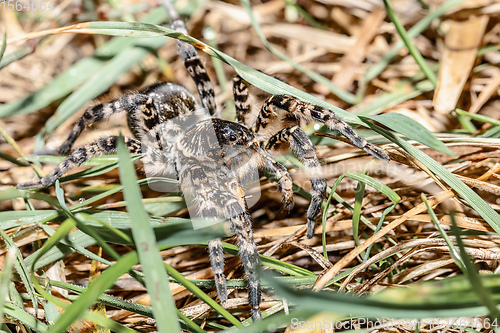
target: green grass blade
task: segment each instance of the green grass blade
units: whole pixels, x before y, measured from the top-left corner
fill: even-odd
[[[396,192],[386,185],[378,180],[367,175],[362,173],[356,172],[347,172],[342,176],[355,179],[364,183],[365,184],[370,186],[385,195],[395,204],[396,204],[402,199]]]
[[[118,141],[119,171],[121,181],[123,184],[125,201],[127,201],[127,208],[132,220],[132,231],[145,277],[146,286],[151,299],[154,314],[159,332],[180,332],[181,330],[176,313],[176,309],[170,289],[166,271],[164,267],[163,262],[158,250],[154,233],[151,228],[148,216],[141,202],[142,196],[137,185],[137,178],[135,170],[122,136]]]
[[[500,120],[495,119],[490,117],[479,114],[474,114],[463,110],[457,109],[456,110],[457,114],[464,116],[469,117],[474,120],[485,123],[489,123],[496,126],[500,126]]]
[[[4,34],[2,42],[2,45],[0,49],[0,63],[2,59],[5,51],[6,50],[7,40],[7,31],[5,31]]]
[[[106,269],[98,278],[91,282],[86,292],[81,295],[76,301],[66,308],[63,316],[49,328],[48,333],[56,333],[63,332],[75,321],[82,317],[87,309],[96,302],[99,296],[107,289],[112,286],[115,281],[119,279],[119,277],[131,269],[137,263],[139,258],[137,252],[134,251],[127,254],[114,264]]]
[[[191,292],[199,299],[203,301],[210,306],[222,316],[232,324],[237,327],[241,327],[242,326],[241,322],[232,315],[225,309],[195,285],[176,270],[169,265],[165,264],[166,269],[168,274],[180,284],[182,285]]]
[[[32,54],[35,50],[35,46],[34,45],[29,43],[25,43],[18,48],[14,51],[2,58],[0,62],[0,69],[1,69],[17,61],[22,59],[28,55]]]
[[[0,158],[8,161],[18,166],[23,166],[23,167],[27,166],[31,166],[29,164],[19,160],[16,158],[6,153],[2,152],[0,152]]]
[[[426,128],[416,121],[404,115],[396,113],[387,113],[382,115],[372,116],[360,116],[360,118],[372,119],[380,123],[398,133],[402,134],[411,139],[421,143],[433,149],[447,154],[451,156],[457,156],[454,152],[449,149],[443,142],[438,139]]]
[[[289,263],[283,262],[279,260],[259,254],[261,264],[279,271],[295,276],[303,277],[310,276],[317,276],[313,272],[295,265]],[[239,254],[237,246],[228,243],[222,242],[222,244],[224,251],[233,255],[237,255]]]
[[[362,205],[363,198],[365,193],[365,184],[358,181],[356,188],[355,197],[354,208],[352,216],[352,220],[353,238],[357,247],[360,245],[359,234],[359,225],[361,213]],[[323,249],[326,253],[326,243]],[[359,255],[363,256],[363,252]]]
[[[437,83],[437,77],[427,64],[425,60],[413,43],[412,44],[411,40],[399,19],[395,13],[392,7],[390,0],[383,0],[387,13],[389,17],[393,23],[399,35],[403,41],[406,46],[408,50],[419,66],[429,81],[435,86]]]
[[[440,294],[441,281],[422,284],[416,284],[409,288],[413,290],[411,294],[404,288],[391,288],[384,292],[367,297],[363,297],[331,291],[325,291],[315,292],[303,289],[293,289],[283,285],[276,280],[267,272],[262,271],[262,278],[272,286],[277,294],[283,297],[296,306],[298,310],[305,309],[318,312],[328,312],[334,314],[347,314],[351,316],[401,319],[420,318],[444,318],[466,316],[485,315],[486,307],[479,305],[477,297],[473,303],[469,300],[463,301],[448,299],[445,294]],[[452,295],[459,298],[459,294],[450,287],[454,291]],[[408,298],[402,298],[403,294]]]
[[[18,322],[22,323],[34,331],[38,333],[43,333],[47,332],[47,326],[39,320],[34,317],[28,313],[19,308],[12,304],[8,303],[4,307],[4,314],[16,319]]]
[[[90,78],[77,90],[66,99],[61,104],[55,114],[46,123],[41,133],[46,134],[53,133],[55,129],[68,119],[68,118],[91,100],[95,98],[105,91],[118,80],[121,75],[129,70],[134,65],[142,59],[150,52],[149,48],[141,48],[136,47],[125,49],[106,64],[94,76]],[[150,47],[152,49],[156,49],[165,44],[168,38],[160,38],[151,40]]]
[[[486,222],[500,235],[500,215],[476,193],[440,164],[439,163],[404,140],[385,130],[373,124],[368,124],[371,128],[391,141],[395,143],[427,167],[432,172],[457,192],[479,215],[483,217]]]
[[[4,258],[3,268],[0,274],[0,295],[9,295],[9,286],[11,282],[11,278],[13,271],[13,264],[16,259],[16,252],[17,252],[15,248],[10,248],[7,252],[6,256]],[[0,318],[3,318],[4,306],[7,301],[6,297],[0,297]]]
[[[58,214],[56,210],[43,210],[29,211],[26,210],[22,211],[8,211],[0,212],[0,222],[1,220],[0,228],[3,230],[8,230],[12,228],[17,227],[23,226],[39,222],[48,219],[55,218]]]
[[[452,230],[456,237],[458,247],[460,251],[460,255],[462,259],[465,266],[465,270],[464,272],[470,283],[480,302],[486,306],[489,312],[490,319],[500,320],[500,311],[497,306],[496,302],[492,299],[491,294],[491,290],[486,289],[477,269],[470,257],[467,253],[465,249],[465,245],[462,239],[460,234],[460,230],[456,223],[455,216],[454,212],[450,212],[450,217],[452,225]]]
[[[85,311],[83,315],[83,319],[84,318],[91,321],[96,324],[98,328],[102,327],[103,328],[107,328],[113,332],[122,333],[140,333],[140,332],[130,328],[113,320],[103,316],[95,312]]]
[[[395,91],[385,93],[375,99],[367,105],[353,112],[356,114],[361,115],[372,115],[380,113],[385,109],[416,97],[426,92],[434,90],[434,85],[428,80],[417,82],[419,83],[405,82],[403,81],[400,87],[399,83]]]
[[[343,205],[354,213],[354,209],[352,207],[348,206],[344,199],[339,196],[335,191],[344,177],[349,177],[372,187],[387,196],[393,203],[393,205],[385,210],[381,218],[381,221],[395,206],[402,198],[394,191],[386,185],[375,179],[362,173],[356,172],[346,172],[337,178],[331,189],[328,190],[329,194],[327,201],[323,203],[322,226],[322,236],[323,254],[325,258],[328,258],[326,247],[326,221],[328,208],[332,199],[333,198],[343,204]],[[373,226],[367,219],[360,215],[360,220],[374,230],[380,229],[380,222],[378,227]]]
[[[269,42],[262,31],[258,22],[253,14],[252,8],[249,0],[240,0],[241,5],[246,11],[250,19],[252,26],[256,32],[259,38],[269,51],[280,59],[284,61],[305,74],[314,81],[322,84],[328,88],[332,93],[344,101],[350,104],[356,104],[356,96],[332,84],[331,80],[328,79],[294,61],[288,57],[284,54],[274,48]]]
[[[15,255],[15,259],[14,264],[19,275],[28,293],[30,299],[33,305],[35,311],[35,315],[38,315],[38,303],[33,286],[30,282],[30,274],[26,265],[23,257],[19,249],[13,240],[0,228],[0,235],[3,239],[6,244],[9,251],[13,251]],[[1,295],[5,295],[8,293],[0,294]]]
[[[34,270],[34,264],[52,248],[58,244],[62,240],[67,237],[76,225],[75,221],[71,219],[67,219],[66,221],[61,224],[53,235],[47,239],[47,240],[39,250],[33,255],[33,259],[29,261],[26,257],[26,263],[30,262],[29,263],[31,272],[35,271]]]
[[[421,34],[434,20],[445,14],[453,8],[461,4],[464,0],[449,0],[443,4],[434,11],[429,14],[417,23],[408,31],[407,36],[410,38],[414,38]],[[365,81],[370,81],[379,75],[398,54],[400,50],[404,47],[404,41],[398,41],[390,51],[386,53],[381,61],[373,66],[366,72],[365,77]]]
[[[466,266],[463,259],[461,255],[454,246],[447,234],[443,229],[434,211],[430,205],[424,193],[422,193],[422,199],[425,204],[431,220],[434,224],[445,241],[449,249],[451,257],[453,258],[456,264],[461,270],[464,273],[466,273]]]
[[[176,31],[169,28],[147,23],[115,22],[108,21],[104,22],[98,22],[88,22],[64,28],[63,32],[70,33],[100,34],[123,37],[148,38],[166,36],[186,42],[212,56],[217,57],[234,68],[237,73],[246,81],[255,86],[271,94],[286,94],[291,95],[307,102],[321,106],[336,112],[344,120],[356,124],[364,124],[358,117],[302,91],[291,86],[281,81],[256,70],[239,62],[233,58],[225,54],[194,38]]]

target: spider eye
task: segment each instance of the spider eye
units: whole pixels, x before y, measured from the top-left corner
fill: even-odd
[[[233,142],[237,140],[237,137],[233,134],[232,133],[229,137],[229,139],[232,143]]]

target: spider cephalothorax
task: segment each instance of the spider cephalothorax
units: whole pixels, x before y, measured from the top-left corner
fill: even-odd
[[[249,302],[254,320],[260,318],[260,286],[256,271],[259,259],[252,232],[252,222],[245,199],[245,191],[249,176],[253,171],[266,169],[275,174],[280,184],[285,208],[290,209],[293,204],[292,180],[286,168],[274,160],[269,151],[277,149],[292,149],[311,176],[311,203],[307,212],[307,237],[312,237],[316,220],[319,216],[327,185],[319,170],[320,165],[314,146],[304,131],[296,124],[281,127],[284,117],[325,123],[330,129],[338,131],[345,136],[356,146],[382,160],[390,160],[383,150],[367,142],[330,110],[284,95],[271,96],[263,104],[254,124],[249,124],[250,105],[247,83],[237,76],[233,82],[237,122],[213,118],[216,110],[212,86],[194,48],[182,42],[177,42],[178,49],[189,73],[195,81],[201,98],[201,107],[188,89],[173,83],[159,83],[149,86],[138,92],[125,95],[113,101],[88,108],[59,149],[60,154],[67,153],[81,132],[87,127],[118,112],[126,112],[129,126],[135,138],[124,137],[125,143],[131,154],[142,154],[142,160],[147,175],[175,175],[188,204],[194,207],[193,212],[197,217],[212,219],[227,219],[236,235],[242,262],[248,282]],[[65,173],[96,155],[116,153],[117,136],[108,136],[76,149],[57,167],[41,180],[17,185],[21,189],[51,185]],[[224,272],[223,250],[220,239],[209,241],[210,260],[214,272],[219,299],[223,302],[227,299],[227,293]],[[183,21],[175,20],[171,26],[185,34]]]

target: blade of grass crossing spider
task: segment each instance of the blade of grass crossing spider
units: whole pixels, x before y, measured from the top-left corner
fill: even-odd
[[[385,137],[389,140],[395,143],[423,164],[432,172],[457,192],[483,219],[500,235],[500,215],[496,212],[482,198],[439,163],[404,140],[385,130],[373,124],[368,124],[372,129]]]
[[[288,94],[310,103],[318,105],[329,109],[335,112],[346,121],[357,124],[361,124],[361,122],[356,116],[304,92],[241,63],[229,56],[189,36],[184,35],[171,29],[151,24],[132,23],[122,22],[90,22],[65,30],[68,32],[106,34],[114,36],[145,37],[151,37],[166,36],[184,41],[200,49],[210,55],[217,57],[228,64],[235,69],[238,74],[246,81],[255,86],[271,94]]]
[[[492,320],[500,320],[500,312],[495,301],[491,297],[491,291],[485,288],[481,277],[476,267],[467,253],[465,249],[465,245],[460,234],[460,230],[457,225],[454,212],[449,213],[452,226],[452,231],[455,235],[458,247],[460,251],[460,255],[463,261],[465,268],[464,272],[470,283],[480,302],[486,306],[489,312],[488,317]]]
[[[256,70],[239,62],[232,58],[220,52],[214,50],[216,55],[227,63],[246,81],[262,90],[274,95],[290,95],[306,102],[320,106],[335,112],[340,117],[345,121],[355,124],[362,124],[361,120],[355,115],[350,113],[309,94],[291,86],[283,82]]]
[[[9,286],[11,282],[11,276],[13,272],[13,268],[14,262],[16,258],[17,253],[15,248],[11,248],[7,250],[7,254],[4,258],[3,268],[1,272],[0,279],[0,295],[9,295]],[[0,297],[0,318],[3,318],[4,306],[7,300],[5,296]],[[31,283],[27,283],[31,288]]]
[[[9,236],[0,228],[0,235],[3,239],[9,251],[13,251],[15,255],[15,259],[14,264],[19,275],[28,293],[29,298],[33,304],[33,307],[35,311],[35,315],[38,315],[38,303],[37,299],[35,295],[35,291],[30,281],[30,274],[24,260],[22,255],[17,246]],[[5,293],[0,295],[7,295]]]
[[[232,324],[237,327],[241,327],[242,326],[241,322],[237,319],[221,306],[200,289],[176,270],[169,265],[165,264],[165,268],[168,274],[180,284],[182,285],[197,297],[211,307]]]
[[[136,251],[132,251],[124,256],[114,264],[106,269],[98,278],[91,282],[86,292],[82,293],[78,299],[65,309],[64,316],[61,316],[49,329],[48,333],[57,333],[65,331],[72,323],[81,318],[89,307],[97,301],[98,297],[125,273],[129,271],[134,265],[138,263],[139,259],[138,255]]]
[[[434,136],[435,135],[419,123],[412,119],[404,115],[396,113],[387,113],[382,115],[372,116],[358,116],[362,119],[366,118],[366,122],[369,119],[374,120],[380,123],[398,133],[402,134],[411,139],[421,143],[433,149],[447,154],[451,156],[458,156],[454,152],[449,149],[443,142]]]
[[[225,109],[221,112],[224,119],[234,120],[235,116],[235,109],[234,102],[230,94],[228,94],[227,84],[228,82],[223,66],[222,62],[220,59],[213,57],[212,61],[214,68],[222,94],[229,96],[224,101],[225,105]],[[203,36],[209,43],[212,48],[217,49],[216,37],[216,32],[212,27],[208,27],[203,30]]]
[[[148,216],[141,201],[142,196],[137,185],[137,176],[132,162],[122,136],[119,137],[118,144],[119,168],[120,179],[123,185],[124,191],[124,196],[127,203],[127,208],[132,220],[132,231],[145,277],[146,286],[151,299],[154,314],[159,332],[180,332],[180,327],[173,298],[170,292],[169,284],[166,271],[164,267],[163,262],[158,250],[154,233],[151,228]]]
[[[139,39],[119,37],[113,39],[96,49],[94,56],[82,59],[73,65],[67,70],[59,75],[40,89],[29,95],[12,102],[4,104],[0,106],[0,118],[15,115],[25,114],[33,112],[47,106],[51,103],[66,96],[100,70],[110,58],[115,56],[129,47],[144,45],[147,48],[149,41],[146,39]],[[166,12],[161,8],[151,12],[144,20],[144,22],[156,24],[163,22],[166,18]]]
[[[114,36],[131,37],[139,38],[144,37],[155,37],[166,36],[184,41],[196,47],[209,55],[217,57],[231,66],[247,82],[271,94],[287,94],[295,97],[307,102],[324,107],[333,111],[345,121],[355,124],[363,124],[360,119],[354,115],[291,86],[281,81],[271,77],[237,61],[233,58],[191,37],[168,28],[156,25],[143,23],[115,22],[88,22],[65,28],[62,32],[71,33],[79,33],[102,34]]]
[[[445,241],[448,247],[451,256],[454,260],[456,265],[459,267],[462,272],[466,273],[466,266],[463,259],[451,241],[447,234],[443,229],[434,211],[430,205],[424,193],[422,193],[421,197],[426,206],[427,210],[432,221]]]
[[[255,17],[249,0],[240,0],[241,5],[246,11],[250,19],[252,26],[256,32],[259,38],[269,51],[282,60],[286,62],[296,69],[302,72],[308,76],[313,80],[324,85],[334,94],[341,99],[350,104],[354,104],[356,101],[356,96],[334,85],[333,85],[331,81],[315,72],[310,70],[298,63],[297,63],[273,47],[266,38],[264,34],[260,28],[260,26]]]

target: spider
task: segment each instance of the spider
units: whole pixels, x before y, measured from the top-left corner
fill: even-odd
[[[261,318],[260,307],[261,295],[260,284],[256,271],[259,259],[252,232],[252,221],[245,199],[245,180],[251,171],[266,169],[275,174],[280,185],[284,207],[289,210],[293,207],[292,180],[286,168],[272,157],[270,151],[291,149],[311,174],[311,202],[307,211],[307,237],[312,238],[316,220],[319,216],[327,185],[319,173],[320,164],[314,146],[304,131],[296,124],[286,124],[291,119],[302,119],[321,122],[342,134],[356,146],[382,160],[388,161],[389,157],[384,151],[363,139],[346,123],[329,110],[316,105],[308,104],[288,95],[274,95],[265,100],[253,125],[248,119],[251,112],[247,82],[237,76],[233,81],[233,89],[236,111],[236,122],[216,118],[216,105],[212,85],[194,47],[177,40],[177,49],[197,87],[200,96],[201,106],[193,95],[181,85],[165,82],[151,85],[136,93],[130,93],[110,102],[89,107],[59,149],[60,154],[68,153],[79,135],[86,128],[118,112],[126,112],[128,125],[135,138],[125,137],[124,141],[131,154],[141,154],[146,174],[159,176],[176,174],[180,189],[200,217],[229,220],[232,232],[236,235],[245,275],[247,279],[248,298],[253,320]],[[49,186],[69,171],[96,155],[116,154],[118,136],[107,136],[76,149],[50,173],[40,180],[17,185],[19,189],[26,189]],[[220,238],[207,243],[219,299],[223,304],[227,299],[227,295],[222,244]],[[184,23],[177,18],[172,24],[173,29],[187,34]]]

